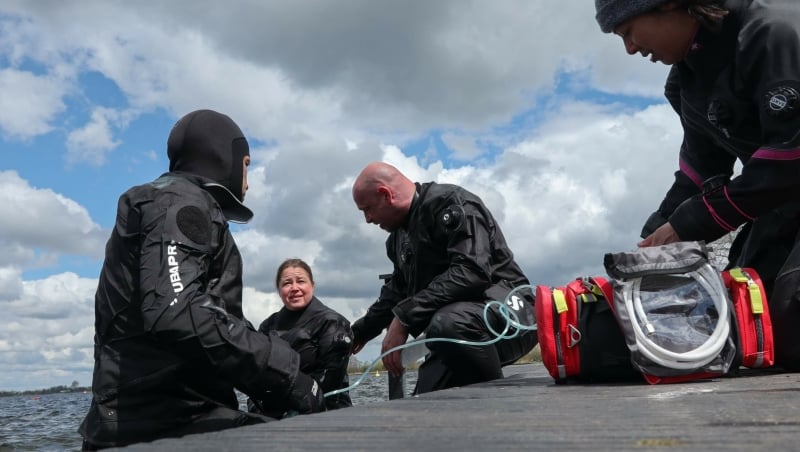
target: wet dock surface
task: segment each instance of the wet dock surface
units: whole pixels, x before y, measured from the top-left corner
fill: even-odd
[[[556,385],[540,363],[505,367],[505,379],[481,384],[306,416],[300,416],[270,423],[130,446],[126,451],[283,451],[416,451],[603,450],[777,450],[800,450],[800,374],[744,371],[741,377],[717,379],[669,385],[624,384],[604,385]]]

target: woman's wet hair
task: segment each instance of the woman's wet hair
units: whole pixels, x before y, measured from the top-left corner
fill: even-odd
[[[724,6],[724,0],[685,0],[680,3],[686,7],[689,14],[700,22],[702,26],[713,31],[717,31],[721,30],[723,18],[730,12]]]

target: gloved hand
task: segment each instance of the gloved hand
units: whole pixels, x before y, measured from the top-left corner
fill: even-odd
[[[353,322],[351,326],[351,330],[353,333],[353,342],[359,342],[364,343],[368,341],[365,336],[364,330],[365,324],[364,318],[362,317]]]
[[[248,412],[260,414],[276,419],[280,419],[284,416],[287,405],[285,396],[277,394],[273,392],[266,392],[260,399],[247,398],[247,404]]]
[[[306,414],[325,411],[326,407],[322,389],[316,380],[301,372],[298,372],[294,384],[289,392],[288,399],[290,410],[294,410],[301,414]]]

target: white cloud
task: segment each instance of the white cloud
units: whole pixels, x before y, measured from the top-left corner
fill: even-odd
[[[140,110],[164,107],[178,115],[202,105],[222,109],[241,119],[245,127],[257,136],[286,138],[314,132],[320,128],[416,133],[431,126],[479,131],[510,119],[539,95],[552,91],[557,73],[590,70],[600,90],[659,97],[666,69],[631,63],[617,39],[601,34],[594,20],[591,5],[581,8],[552,0],[543,2],[442,1],[412,5],[356,0],[327,5],[307,1],[242,3],[236,7],[200,0],[190,10],[179,2],[132,4],[124,2],[93,2],[76,17],[69,2],[43,6],[16,1],[6,8],[29,19],[21,23],[7,19],[32,42],[7,44],[18,52],[47,63],[53,73],[70,80],[75,70],[96,70],[117,84],[133,107]],[[563,33],[564,29],[587,29],[595,35]]]
[[[19,269],[11,267],[0,267],[0,301],[18,299],[22,294],[23,285],[21,278],[21,272]]]
[[[91,316],[93,307],[94,292],[97,284],[96,280],[78,277],[75,273],[64,273],[41,280],[23,282],[23,293],[21,298],[7,302],[5,307],[11,312],[21,318],[46,320],[51,319],[57,320],[72,317]]]
[[[3,326],[0,330],[0,367],[4,368],[0,376],[0,388],[44,388],[56,384],[54,378],[60,377],[68,380],[57,383],[68,385],[74,378],[88,385],[94,360],[91,351],[93,333],[93,303],[96,280],[81,278],[72,273],[63,273],[39,280],[21,281],[22,290],[18,298],[0,298],[0,307],[4,311]]]
[[[11,69],[0,69],[0,90],[3,94],[0,98],[0,129],[5,135],[25,140],[35,136],[47,133],[54,129],[53,121],[56,115],[64,111],[66,107],[62,99],[66,92],[65,84],[48,76],[40,76],[30,72]]]
[[[85,161],[94,165],[103,165],[106,160],[106,154],[118,146],[120,141],[114,139],[112,123],[119,120],[119,115],[113,110],[105,108],[95,108],[88,123],[81,128],[74,130],[68,134],[66,143],[67,149],[67,162]]]
[[[16,252],[17,257],[25,255],[32,259],[37,251],[82,255],[96,257],[102,253],[107,235],[91,218],[87,210],[73,201],[49,189],[32,187],[14,171],[0,171],[0,238],[0,244],[11,249],[18,247],[23,249]],[[0,264],[13,262],[5,262],[4,257],[0,257]],[[14,264],[24,265],[25,261]]]
[[[441,137],[443,142],[451,149],[453,149],[453,158],[462,161],[470,161],[480,156],[484,152],[475,141],[474,137],[470,136],[466,136],[449,133]]]

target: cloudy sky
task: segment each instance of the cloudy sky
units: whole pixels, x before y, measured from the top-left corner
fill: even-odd
[[[0,5],[0,369],[0,390],[31,389],[91,382],[94,290],[119,195],[129,187],[153,180],[167,169],[165,146],[168,130],[181,115],[198,108],[211,108],[231,115],[249,137],[253,159],[247,203],[257,215],[250,224],[232,228],[245,260],[245,314],[256,324],[280,306],[272,283],[277,265],[287,257],[301,257],[313,265],[319,298],[353,321],[362,315],[380,290],[378,275],[392,269],[384,254],[385,232],[365,222],[349,196],[353,178],[368,162],[385,160],[416,180],[458,183],[482,197],[496,215],[522,268],[534,284],[563,284],[580,275],[601,274],[604,253],[634,249],[641,226],[672,181],[681,134],[678,120],[661,97],[667,67],[625,54],[620,38],[599,32],[591,1],[537,0],[269,1],[3,1]],[[378,357],[379,338],[357,356],[363,361]]]

